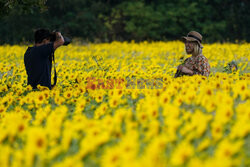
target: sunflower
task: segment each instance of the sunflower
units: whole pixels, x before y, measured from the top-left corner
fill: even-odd
[[[70,99],[72,96],[72,91],[66,91],[63,93],[63,97],[66,99]]]
[[[122,158],[121,149],[114,147],[116,148],[112,148],[108,149],[107,150],[103,155],[101,161],[102,166],[105,167],[117,167],[121,165]]]
[[[45,129],[38,127],[33,127],[29,129],[27,133],[27,143],[26,148],[28,152],[33,153],[44,153],[46,151],[47,147],[47,138],[46,134]]]
[[[85,98],[79,98],[77,101],[75,111],[76,114],[81,114],[85,107],[86,103],[86,102]]]
[[[35,102],[35,104],[43,104],[44,103],[46,99],[44,94],[39,92],[40,93],[36,94],[36,96],[34,100]]]
[[[174,151],[171,157],[171,161],[172,165],[182,165],[186,162],[187,162],[188,159],[193,156],[194,152],[194,148],[193,147],[190,143],[184,141],[178,145]]]
[[[27,91],[31,91],[32,90],[32,86],[30,85],[29,84],[26,88]]]
[[[5,113],[5,112],[7,109],[4,105],[0,104],[0,114]]]
[[[49,90],[49,88],[45,86],[41,86],[40,84],[36,86],[38,87],[37,88],[40,90]]]
[[[103,101],[103,95],[102,94],[98,94],[95,98],[95,100],[98,104],[99,103]]]
[[[119,102],[120,98],[116,97],[111,97],[113,98],[109,99],[109,106],[112,108],[116,108],[119,104]]]

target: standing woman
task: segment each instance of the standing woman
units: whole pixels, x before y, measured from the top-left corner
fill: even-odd
[[[175,77],[178,77],[184,75],[189,75],[191,76],[196,74],[201,75],[208,77],[210,73],[210,66],[208,62],[208,60],[202,53],[202,49],[203,47],[201,43],[202,42],[202,38],[201,34],[195,31],[192,31],[188,33],[186,37],[182,37],[182,40],[185,44],[186,53],[188,54],[192,54],[192,56],[186,59],[183,64],[178,66],[177,71],[175,75]]]

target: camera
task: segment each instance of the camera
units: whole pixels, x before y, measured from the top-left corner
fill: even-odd
[[[56,41],[56,33],[60,31],[53,31],[50,35],[50,41],[52,42]],[[63,36],[64,40],[64,44],[62,45],[66,45],[65,46],[71,43],[71,39],[65,36]]]

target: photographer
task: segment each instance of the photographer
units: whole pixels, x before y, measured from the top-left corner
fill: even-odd
[[[33,89],[36,89],[38,84],[48,87],[50,89],[54,88],[53,87],[56,83],[56,69],[55,72],[54,85],[51,85],[51,78],[52,60],[54,60],[54,51],[59,47],[62,45],[65,45],[69,43],[69,41],[66,41],[60,32],[55,32],[51,33],[49,30],[45,29],[38,29],[37,31],[36,29],[34,36],[35,40],[35,44],[33,47],[29,47],[26,51],[24,55],[24,60],[27,76],[28,74],[28,85],[31,85]]]

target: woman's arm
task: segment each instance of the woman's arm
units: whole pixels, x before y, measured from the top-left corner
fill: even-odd
[[[184,73],[189,75],[193,75],[194,73],[194,72],[183,65],[179,65],[181,66],[178,66],[178,70],[179,70]]]

